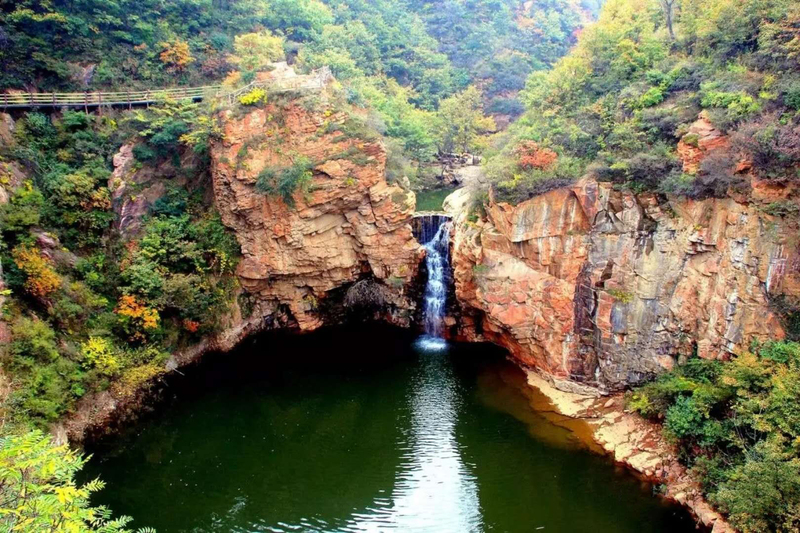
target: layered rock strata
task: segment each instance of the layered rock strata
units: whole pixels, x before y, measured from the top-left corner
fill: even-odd
[[[414,194],[384,181],[386,153],[381,143],[346,134],[339,126],[353,121],[351,116],[335,108],[326,89],[316,95],[313,107],[298,101],[252,109],[238,116],[231,110],[223,114],[224,138],[212,147],[212,175],[216,204],[224,223],[235,231],[242,248],[243,257],[237,272],[243,288],[258,299],[286,305],[301,330],[311,330],[324,324],[323,301],[333,290],[361,281],[370,282],[371,291],[363,285],[343,300],[357,306],[358,294],[371,294],[365,304],[384,309],[382,318],[407,326],[415,303],[408,296],[406,287],[415,275],[423,251],[413,237],[409,222],[414,210]],[[300,163],[306,161],[312,177],[306,187],[298,186],[288,201],[279,195],[260,192],[255,185],[263,173],[282,174]]]
[[[800,296],[800,262],[796,228],[790,220],[767,214],[759,202],[744,203],[731,198],[697,201],[616,190],[612,185],[586,178],[573,186],[552,191],[515,206],[492,202],[484,219],[469,223],[462,194],[450,198],[447,203],[457,219],[453,249],[457,297],[465,309],[461,332],[465,338],[485,338],[507,347],[516,359],[553,377],[565,387],[578,388],[583,384],[615,391],[672,367],[677,359],[695,354],[705,358],[724,359],[760,340],[779,338],[784,334],[780,319],[770,308],[770,299],[779,295]]]

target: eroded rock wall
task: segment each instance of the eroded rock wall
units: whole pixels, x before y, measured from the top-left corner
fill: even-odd
[[[361,281],[360,289],[343,296],[343,305],[358,305],[358,295],[369,294],[366,304],[384,309],[383,318],[391,322],[408,325],[415,303],[406,290],[416,271],[423,251],[413,237],[409,222],[415,206],[414,194],[387,183],[384,177],[386,153],[381,143],[344,134],[335,127],[349,118],[331,103],[327,92],[323,89],[311,106],[295,101],[237,112],[229,111],[223,115],[224,139],[212,147],[212,176],[216,203],[224,223],[235,231],[242,248],[243,258],[237,272],[243,288],[258,299],[286,306],[301,330],[315,329],[325,323],[325,300],[336,290]],[[261,193],[255,188],[258,177],[266,169],[287,169],[302,158],[312,161],[313,178],[307,190],[296,190],[290,206],[281,196]]]
[[[658,199],[655,195],[616,191],[612,185],[587,178],[568,188],[555,190],[514,206],[492,203],[484,220],[470,223],[457,198],[449,202],[458,215],[454,240],[454,260],[457,297],[466,310],[461,332],[467,338],[480,336],[506,346],[517,359],[565,382],[583,383],[614,391],[672,367],[678,357],[726,358],[756,341],[784,336],[781,322],[769,305],[769,298],[781,294],[800,296],[800,262],[797,227],[784,218],[768,215],[756,199],[748,204],[731,198],[696,201],[683,198]]]

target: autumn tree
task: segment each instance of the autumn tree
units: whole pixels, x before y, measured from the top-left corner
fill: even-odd
[[[186,41],[180,40],[174,41],[161,43],[163,50],[159,56],[161,61],[170,71],[177,72],[183,72],[187,66],[196,61],[191,53],[189,45]]]
[[[104,507],[92,507],[89,500],[92,494],[105,486],[100,480],[93,480],[79,486],[74,477],[86,462],[86,458],[70,449],[68,445],[54,446],[52,438],[37,430],[23,435],[12,435],[0,437],[0,527],[3,531],[58,532],[79,532],[130,533],[125,526],[132,520],[127,517],[112,519],[110,511]]]

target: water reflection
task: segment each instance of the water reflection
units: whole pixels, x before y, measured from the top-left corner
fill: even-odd
[[[375,507],[355,516],[345,529],[349,531],[384,531],[389,530],[419,532],[441,531],[466,532],[483,530],[476,479],[462,461],[455,430],[458,415],[460,396],[457,382],[445,353],[440,350],[420,353],[420,364],[412,382],[409,400],[411,415],[411,425],[404,442],[399,444],[403,457],[390,501],[377,500]]]
[[[269,337],[269,343],[244,345],[238,355],[223,355],[187,372],[187,377],[174,383],[175,400],[161,413],[108,446],[97,448],[82,480],[101,476],[108,484],[94,502],[135,518],[134,527],[151,526],[163,533],[246,532],[409,532],[456,533],[482,531],[527,532],[546,526],[546,532],[641,533],[675,533],[695,530],[692,521],[674,508],[660,504],[631,477],[617,473],[601,457],[582,452],[563,423],[534,413],[548,406],[538,407],[528,393],[523,374],[487,347],[451,344],[442,352],[422,352],[411,335],[396,330],[362,328],[302,337]],[[332,346],[347,346],[348,354],[335,353]]]

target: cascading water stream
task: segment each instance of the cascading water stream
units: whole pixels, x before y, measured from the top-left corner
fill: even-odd
[[[451,222],[444,217],[436,216],[428,220],[423,221],[422,241],[426,252],[426,265],[428,273],[428,277],[424,297],[424,318],[425,334],[420,340],[421,347],[428,350],[437,350],[442,349],[447,345],[443,337],[443,324],[447,295],[447,279],[449,272],[449,249]],[[431,235],[434,226],[437,230]]]

